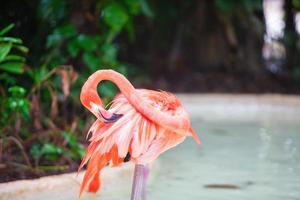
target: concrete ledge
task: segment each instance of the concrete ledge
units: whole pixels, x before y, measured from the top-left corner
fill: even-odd
[[[57,200],[76,199],[78,198],[79,190],[80,183],[83,177],[84,173],[82,171],[77,177],[77,173],[70,173],[66,174],[43,177],[38,179],[30,180],[23,180],[0,184],[0,200],[33,200],[50,199]],[[111,191],[111,187],[120,188],[124,188],[124,185],[130,185],[133,172],[133,165],[127,164],[122,165],[124,166],[112,168],[107,166],[103,171],[102,176],[102,185],[101,192],[97,194],[92,194],[84,193],[81,199],[93,199],[98,197],[102,192],[106,193]],[[130,189],[126,192],[130,193]]]

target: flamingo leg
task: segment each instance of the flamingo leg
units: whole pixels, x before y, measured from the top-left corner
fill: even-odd
[[[132,189],[131,196],[131,200],[146,200],[147,181],[149,173],[149,169],[148,165],[136,164],[135,166],[134,173]]]

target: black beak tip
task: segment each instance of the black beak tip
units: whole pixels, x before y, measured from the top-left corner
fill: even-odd
[[[123,116],[123,114],[119,114],[113,113],[111,117],[110,118],[106,118],[102,117],[105,119],[106,123],[111,123],[115,122]]]

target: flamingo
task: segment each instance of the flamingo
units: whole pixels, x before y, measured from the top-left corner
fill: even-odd
[[[192,136],[198,144],[200,141],[198,137],[192,128],[188,114],[177,97],[170,93],[163,91],[156,91],[144,89],[135,89],[131,83],[121,74],[112,70],[98,70],[88,78],[81,90],[80,99],[83,105],[95,115],[97,119],[92,125],[86,137],[90,136],[90,143],[79,167],[78,172],[87,164],[87,168],[80,187],[79,198],[84,190],[88,185],[88,192],[97,192],[101,186],[100,174],[102,169],[108,164],[112,166],[119,166],[124,162],[124,158],[130,156],[130,161],[135,164],[134,174],[132,187],[131,200],[146,200],[146,184],[149,171],[148,165],[158,157],[163,152],[183,142],[187,136]],[[110,108],[106,110],[97,91],[97,86],[102,80],[107,80],[112,82],[119,88],[120,92],[114,99],[111,104]]]

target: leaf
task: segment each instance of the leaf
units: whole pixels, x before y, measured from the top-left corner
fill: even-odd
[[[79,46],[77,42],[77,40],[74,40],[70,41],[67,45],[67,49],[69,53],[71,56],[72,57],[74,58],[79,54],[80,50]]]
[[[19,45],[13,44],[13,48],[14,48],[24,53],[26,53],[30,50],[28,48],[22,45]]]
[[[10,109],[14,111],[17,109],[18,104],[16,100],[11,98],[10,97],[7,101],[7,104]]]
[[[100,84],[98,93],[102,95],[100,96],[106,97],[113,98],[115,95],[117,91],[117,90],[116,86],[112,83],[108,82],[104,82],[104,84]]]
[[[55,30],[56,33],[59,34],[64,37],[71,37],[77,35],[77,31],[75,26],[72,24],[67,24],[65,25],[60,27]]]
[[[33,79],[36,84],[38,84],[42,82],[46,77],[49,72],[49,71],[46,66],[47,65],[42,65],[41,67],[37,68],[33,68],[28,71],[29,76]]]
[[[12,47],[12,44],[10,43],[3,43],[1,44],[0,45],[0,62],[4,60],[5,58],[9,53]]]
[[[10,24],[4,28],[0,31],[0,36],[1,36],[7,33],[14,28],[15,24],[12,23]]]
[[[0,70],[3,70],[11,73],[20,74],[24,72],[24,63],[18,62],[6,62],[4,63],[0,63]]]
[[[42,151],[41,153],[41,145],[38,143],[34,144],[33,144],[30,150],[30,154],[36,159],[38,159],[41,155]]]
[[[117,71],[125,76],[127,76],[128,75],[128,71],[126,70],[130,67],[126,65],[118,65],[117,69],[115,70]]]
[[[17,97],[23,97],[25,95],[26,91],[23,87],[17,86],[13,86],[12,88],[11,86],[8,90],[9,94],[10,92],[12,96]]]
[[[140,5],[140,0],[125,0],[126,6],[127,4],[128,9],[131,14],[136,15],[140,12],[141,4]]]
[[[77,146],[77,139],[76,139],[75,135],[72,134],[72,133],[65,131],[63,131],[62,134],[65,139],[70,146],[72,147]]]
[[[58,146],[50,143],[45,143],[47,144],[44,144],[41,150],[42,154],[60,154],[64,151],[61,149],[62,148]]]
[[[62,40],[63,39],[61,35],[56,33],[54,33],[52,34],[47,37],[46,46],[47,48],[56,47],[54,46],[59,46],[59,44]]]
[[[37,15],[37,16],[41,18],[41,19],[48,20],[48,22],[55,23],[62,19],[66,16],[66,11],[67,1],[57,0],[40,0],[39,2],[38,0]]]
[[[15,85],[16,83],[16,79],[15,77],[8,74],[9,73],[1,72],[0,75],[0,81],[3,83],[5,83],[5,85]]]
[[[2,60],[0,61],[5,62],[12,61],[25,62],[25,58],[21,56],[16,55],[12,54],[14,55],[8,55]]]
[[[119,4],[115,2],[108,4],[103,10],[103,14],[105,23],[115,30],[120,31],[122,27],[126,24],[129,18],[129,17],[125,9]]]
[[[100,62],[99,57],[96,56],[91,53],[84,53],[83,55],[83,59],[86,65],[93,71],[94,71],[100,67]]]
[[[132,42],[135,40],[135,32],[132,21],[130,20],[126,25],[126,29],[131,43]]]
[[[19,105],[21,109],[20,108],[23,117],[24,119],[29,120],[30,118],[29,110],[30,106],[30,105],[27,99],[22,99],[19,101]]]
[[[112,29],[111,28],[106,36],[105,43],[108,44],[112,43],[113,40],[119,32],[119,31]]]
[[[101,49],[102,50],[104,55],[103,54],[103,58],[104,62],[107,62],[107,64],[114,64],[116,63],[117,49],[114,45],[110,44],[104,44]]]
[[[154,16],[154,14],[150,6],[149,5],[148,1],[146,0],[141,0],[141,8],[142,12],[146,17],[153,18]]]
[[[79,159],[83,158],[83,157],[85,154],[85,149],[83,145],[79,144],[78,143],[76,150],[77,154],[79,155]]]
[[[9,42],[17,44],[22,44],[22,40],[20,38],[10,37],[0,37],[0,42]]]
[[[95,50],[97,47],[97,39],[91,36],[83,35],[83,34],[81,35],[77,38],[77,42],[80,47],[85,51],[86,51],[90,52]]]

